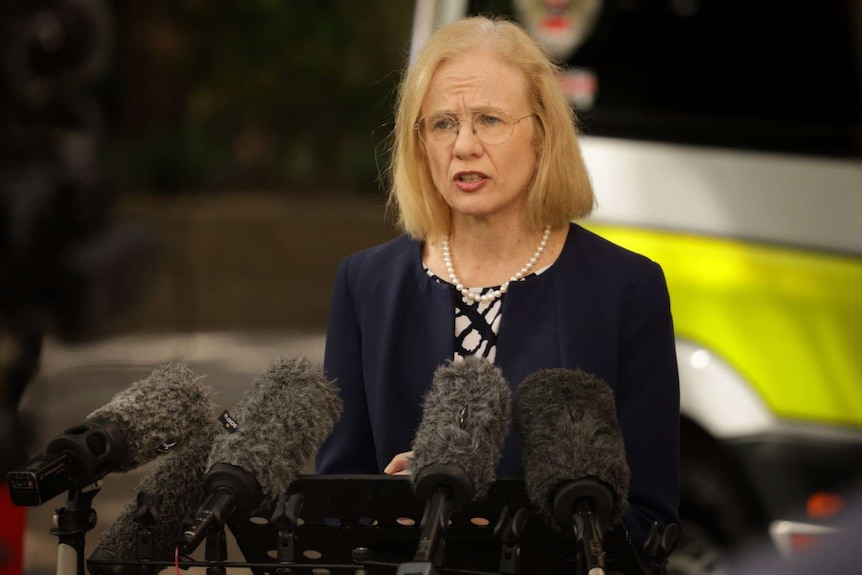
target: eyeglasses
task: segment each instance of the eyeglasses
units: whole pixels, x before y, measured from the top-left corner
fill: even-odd
[[[509,139],[513,134],[515,124],[526,118],[536,115],[532,113],[518,118],[512,118],[508,113],[497,110],[484,110],[471,113],[472,119],[461,119],[452,114],[436,114],[424,116],[418,120],[414,127],[422,141],[429,145],[444,146],[452,144],[459,134],[462,122],[469,122],[472,126],[472,133],[483,143],[489,145],[500,145]]]

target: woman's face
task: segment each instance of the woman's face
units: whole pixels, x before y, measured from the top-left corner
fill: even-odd
[[[514,124],[511,136],[501,144],[493,145],[482,142],[473,131],[469,122],[477,111],[491,110],[504,112],[514,120],[531,114],[522,74],[490,53],[479,52],[465,54],[442,63],[433,76],[421,110],[421,115],[426,118],[447,114],[461,121],[459,131],[453,142],[448,144],[433,143],[426,135],[425,154],[433,181],[438,191],[453,211],[455,222],[461,215],[484,220],[495,218],[521,218],[526,207],[527,191],[536,169],[536,156],[533,144],[534,116],[527,117]]]

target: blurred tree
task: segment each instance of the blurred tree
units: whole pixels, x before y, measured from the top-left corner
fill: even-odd
[[[234,3],[209,3],[202,0],[154,0],[144,3],[117,0],[114,5],[119,30],[117,59],[105,92],[110,119],[112,152],[108,160],[120,180],[133,187],[156,191],[221,187],[261,187],[285,189],[354,189],[376,191],[376,153],[390,128],[374,129],[391,120],[394,89],[407,56],[413,7],[412,2],[332,0],[252,0]]]

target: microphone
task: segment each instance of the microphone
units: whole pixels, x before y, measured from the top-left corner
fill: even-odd
[[[184,366],[167,364],[154,370],[149,376],[117,394],[105,405],[88,415],[83,423],[69,428],[50,442],[44,453],[6,474],[13,503],[19,506],[38,506],[66,490],[80,489],[98,481],[110,472],[125,472],[143,465],[184,442],[212,421],[212,389],[202,385],[198,376]]]
[[[185,529],[180,533],[177,544],[183,553],[191,554],[214,527],[221,528],[231,516],[249,513],[266,498],[276,500],[296,477],[302,465],[313,456],[331,432],[342,411],[343,405],[336,385],[327,379],[321,367],[303,357],[291,360],[276,359],[253,383],[236,408],[234,420],[237,426],[215,437],[208,459],[208,470],[204,479],[204,486],[207,497]]]
[[[431,386],[424,399],[423,414],[413,444],[414,457],[408,465],[416,494],[427,502],[420,525],[420,539],[413,561],[399,566],[398,574],[432,573],[435,550],[451,514],[473,500],[486,496],[489,484],[496,480],[496,468],[508,428],[511,412],[511,390],[500,369],[482,358],[467,356],[461,362],[451,361],[437,368]]]
[[[118,561],[146,560],[159,561],[169,561],[173,559],[177,535],[180,531],[184,520],[192,515],[206,496],[203,479],[206,472],[209,455],[218,427],[211,422],[186,442],[158,462],[151,473],[142,479],[137,489],[138,497],[129,501],[123,512],[100,536],[97,547],[88,559],[88,569],[92,575],[133,575],[137,570],[137,566],[117,565]],[[142,499],[144,494],[151,497],[150,502],[159,497],[158,504],[149,506]],[[108,562],[103,565],[93,563],[94,560]]]
[[[514,402],[514,425],[522,442],[527,496],[552,529],[574,528],[576,538],[581,545],[587,574],[596,575],[605,574],[601,532],[610,530],[621,518],[627,507],[627,494],[630,475],[621,431],[618,424],[612,390],[602,379],[579,370],[561,369],[544,369],[525,378],[516,390]]]

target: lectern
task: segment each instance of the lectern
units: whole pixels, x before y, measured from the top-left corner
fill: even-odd
[[[281,566],[288,569],[285,573],[327,573],[394,574],[400,564],[411,561],[416,551],[424,505],[414,494],[410,480],[404,476],[357,475],[345,476],[315,476],[300,476],[290,485],[288,496],[276,506],[257,509],[251,516],[227,522],[248,564],[273,564],[267,567],[252,567],[256,575],[270,574]],[[575,574],[579,572],[578,546],[571,531],[558,533],[547,527],[541,517],[531,512],[523,481],[519,479],[500,479],[491,485],[487,496],[454,513],[443,531],[436,563],[437,573],[536,574]],[[644,571],[622,527],[618,526],[604,537],[607,574],[643,575]],[[290,564],[278,563],[279,556],[290,559]]]

